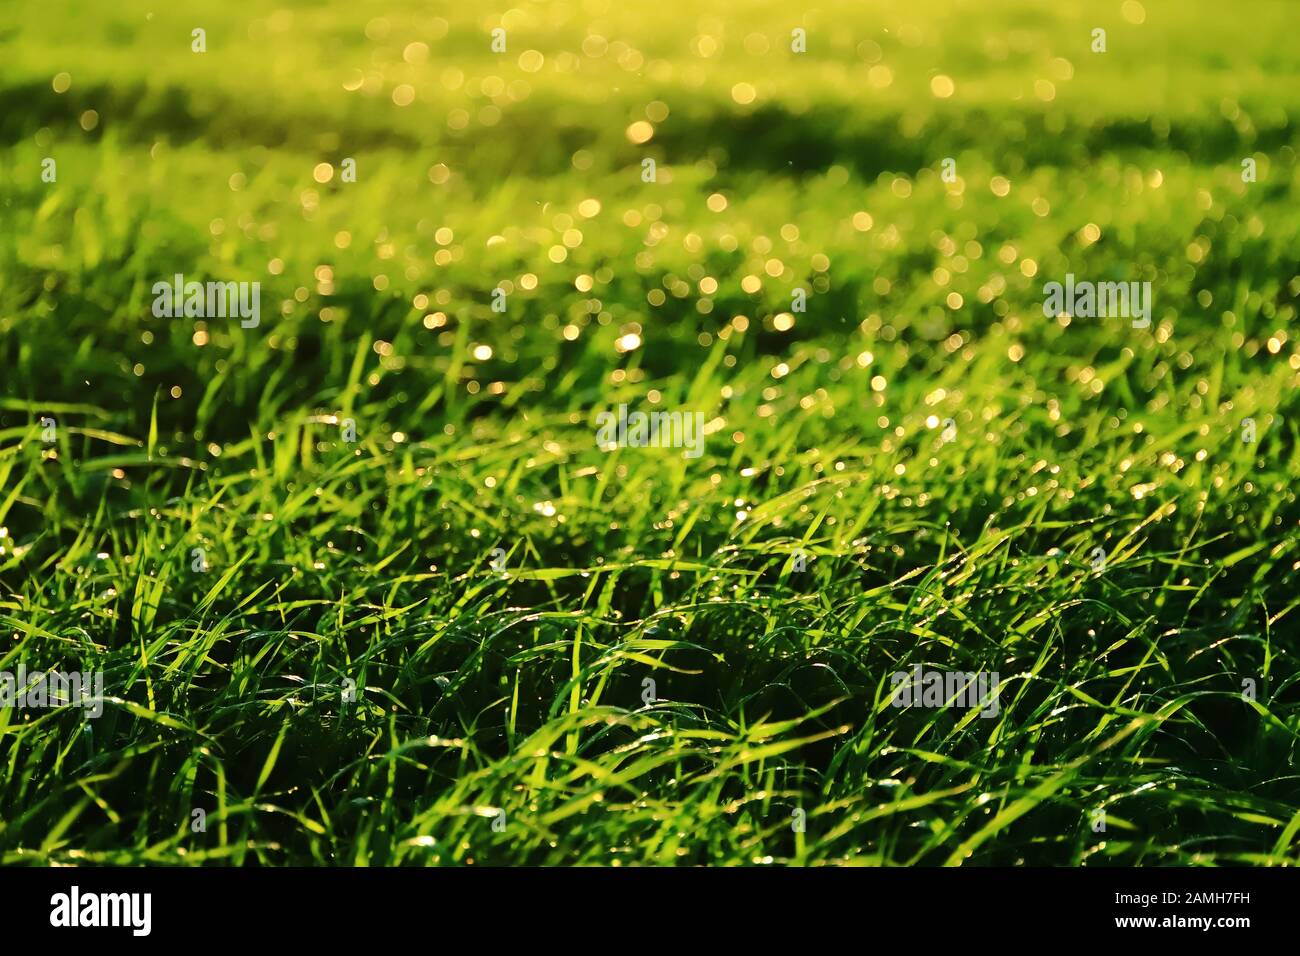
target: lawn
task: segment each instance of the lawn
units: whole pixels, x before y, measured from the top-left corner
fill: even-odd
[[[772,2],[265,2],[172,4],[8,0],[0,35],[0,670],[100,672],[103,708],[0,706],[0,864],[413,865],[1288,865],[1300,858],[1300,504],[1300,338],[1290,337],[1300,297],[1299,83],[1293,2],[1195,0]],[[156,284],[194,280],[259,284],[261,320],[158,314]],[[1149,282],[1149,323],[1044,309],[1046,283]],[[894,674],[997,674],[991,706],[898,706]],[[598,440],[597,416],[620,408],[700,423],[697,451]]]

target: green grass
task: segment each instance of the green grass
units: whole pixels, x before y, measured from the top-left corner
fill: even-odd
[[[804,16],[783,3],[525,5],[507,17],[508,53],[488,49],[502,12],[406,2],[202,4],[199,11],[20,0],[0,36],[7,65],[0,91],[0,668],[103,670],[104,716],[0,708],[0,862],[140,864],[1294,864],[1300,851],[1298,429],[1296,78],[1290,3],[1132,3],[828,3]],[[704,454],[595,446],[595,414],[622,404],[702,411],[709,423]],[[151,286],[176,274],[262,283],[263,323],[153,318]],[[999,714],[890,706],[890,674],[916,666],[1000,674]],[[1042,286],[1065,277],[1153,282],[1153,321],[1044,318]],[[808,310],[784,328],[795,286],[809,290]],[[797,25],[808,29],[809,53],[785,53]],[[653,120],[650,143],[630,143],[628,126]],[[1108,28],[1108,53],[1089,52],[1092,27]],[[189,52],[194,26],[207,29],[208,53]],[[659,182],[641,182],[642,157],[659,162]],[[931,94],[935,74],[953,78],[951,98]],[[358,182],[340,182],[342,158],[357,159]],[[511,290],[504,316],[489,306],[501,283]],[[57,159],[58,182],[41,182],[42,158]],[[1244,157],[1258,160],[1258,182],[1241,182]],[[57,441],[42,442],[41,417],[57,419]],[[957,159],[958,183],[940,179],[943,158]]]

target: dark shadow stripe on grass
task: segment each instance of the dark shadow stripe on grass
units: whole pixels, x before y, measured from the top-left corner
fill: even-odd
[[[100,113],[100,125],[86,135],[93,138],[110,129],[130,141],[204,142],[218,148],[261,146],[294,149],[308,153],[350,155],[365,149],[435,150],[443,156],[455,156],[465,176],[481,181],[509,175],[569,173],[575,150],[591,149],[597,168],[638,167],[645,155],[671,167],[711,159],[724,169],[794,175],[812,174],[839,163],[866,180],[887,172],[908,173],[970,152],[988,155],[1008,172],[1039,166],[1077,167],[1103,155],[1154,151],[1183,153],[1192,163],[1238,163],[1242,157],[1296,143],[1296,131],[1289,117],[1259,118],[1256,127],[1245,132],[1216,112],[1176,118],[1092,117],[1026,109],[1001,112],[970,110],[908,114],[876,112],[859,103],[830,102],[803,109],[777,102],[740,114],[729,101],[683,98],[690,104],[657,127],[654,139],[640,147],[627,142],[621,124],[587,125],[577,103],[535,96],[524,106],[506,110],[497,125],[452,132],[415,114],[395,125],[372,101],[346,100],[344,110],[283,113],[273,101],[251,102],[214,91],[169,87],[89,85],[56,95],[45,82],[30,81],[0,89],[0,142],[12,144],[44,127],[75,128],[85,109]]]

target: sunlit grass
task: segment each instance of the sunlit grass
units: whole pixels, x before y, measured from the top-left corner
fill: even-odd
[[[1297,179],[1286,5],[1163,4],[1064,5],[919,3],[831,4],[809,23],[810,53],[788,54],[788,4],[641,6],[530,5],[513,20],[505,59],[487,48],[495,17],[411,4],[287,4],[90,12],[62,3],[19,3],[0,120],[0,636],[0,668],[102,669],[109,697],[103,716],[0,708],[0,860],[6,863],[630,864],[1294,864],[1298,850],[1297,567]],[[152,284],[174,275],[262,282],[263,324],[152,317]],[[1152,323],[1043,316],[1043,283],[1066,275],[1153,282]],[[595,446],[595,413],[619,406],[705,414],[705,453]],[[999,673],[999,714],[890,706],[890,674],[915,667]],[[1087,51],[1092,25],[1110,29],[1109,53]],[[209,53],[189,53],[191,27],[207,28]],[[58,159],[57,183],[40,181],[44,157]],[[641,181],[642,157],[657,159],[658,182]],[[41,416],[57,419],[57,441],[42,442]]]

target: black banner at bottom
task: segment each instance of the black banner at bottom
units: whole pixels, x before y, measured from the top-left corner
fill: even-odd
[[[1200,934],[1223,942],[1260,929],[1275,933],[1294,924],[1299,875],[1286,869],[604,869],[467,869],[214,869],[8,868],[0,871],[0,908],[8,917],[6,939],[17,944],[29,936],[77,936],[83,943],[94,937],[127,945],[157,941],[276,942],[372,945],[431,930],[451,945],[476,925],[497,945],[515,938],[537,944],[547,934],[614,932],[607,940],[631,941],[628,932],[689,933],[692,939],[717,934],[733,943],[749,938],[770,947],[780,935],[807,933],[810,919],[823,942],[837,932],[857,934],[864,940],[920,939],[966,927],[1056,934],[1062,939]]]

